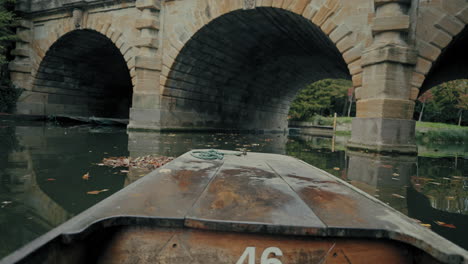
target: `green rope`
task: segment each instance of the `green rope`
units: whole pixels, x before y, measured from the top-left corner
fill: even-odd
[[[199,159],[208,160],[218,160],[216,159],[222,160],[224,157],[224,155],[233,155],[240,156],[244,154],[240,152],[238,153],[229,154],[231,153],[223,153],[213,149],[209,149],[211,150],[203,151],[192,151],[191,154],[194,157]]]

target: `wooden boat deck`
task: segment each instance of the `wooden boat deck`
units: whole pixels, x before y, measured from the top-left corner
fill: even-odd
[[[85,256],[77,253],[76,259],[89,259],[93,254],[93,263],[269,263],[374,263],[468,263],[468,252],[434,233],[376,199],[335,177],[300,160],[287,156],[271,154],[254,153],[238,156],[229,151],[221,151],[228,154],[221,160],[201,160],[187,153],[118,192],[4,259],[0,263],[59,263],[70,250],[68,245],[74,245],[91,238],[107,245],[97,253],[88,248]],[[96,236],[105,229],[114,231],[110,234]],[[279,258],[267,261],[275,256]]]

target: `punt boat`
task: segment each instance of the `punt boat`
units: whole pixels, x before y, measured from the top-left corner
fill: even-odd
[[[468,263],[468,252],[436,234],[371,196],[355,188],[346,182],[300,160],[288,156],[257,153],[240,153],[228,151],[210,152],[219,156],[202,156],[206,149],[187,153],[149,174],[1,260],[0,264],[23,263],[96,263],[101,264],[120,263],[195,263],[199,264],[228,263],[237,264],[356,263]]]

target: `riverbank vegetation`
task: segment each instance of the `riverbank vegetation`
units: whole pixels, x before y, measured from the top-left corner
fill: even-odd
[[[325,79],[309,85],[298,93],[295,100],[292,102],[289,114],[291,120],[300,121],[306,121],[311,122],[323,116],[331,116],[336,113],[340,116],[355,116],[355,106],[353,99],[352,82],[348,80],[338,79]]]
[[[10,81],[8,69],[8,64],[13,58],[10,54],[10,52],[13,48],[16,37],[14,30],[17,19],[14,12],[15,0],[0,0],[0,112],[13,112],[16,104],[16,102],[20,95],[22,90],[12,85]]]

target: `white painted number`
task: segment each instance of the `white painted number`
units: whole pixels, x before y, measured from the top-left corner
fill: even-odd
[[[275,258],[268,258],[271,253],[273,253],[276,257],[280,257],[284,255],[283,254],[281,250],[279,248],[275,247],[270,247],[266,249],[265,249],[261,257],[261,264],[282,264],[281,261]]]
[[[239,259],[236,263],[237,264],[243,264],[248,257],[248,264],[255,264],[255,247],[247,247]]]
[[[269,258],[270,254],[274,254],[276,256],[274,257],[279,257],[284,256],[282,252],[279,248],[275,247],[270,247],[266,249],[262,252],[261,259],[261,263],[259,264],[282,264],[282,262],[278,259],[273,257]],[[237,264],[244,264],[247,259],[247,264],[255,264],[255,252],[256,248],[254,247],[247,247],[239,259],[236,263]]]

